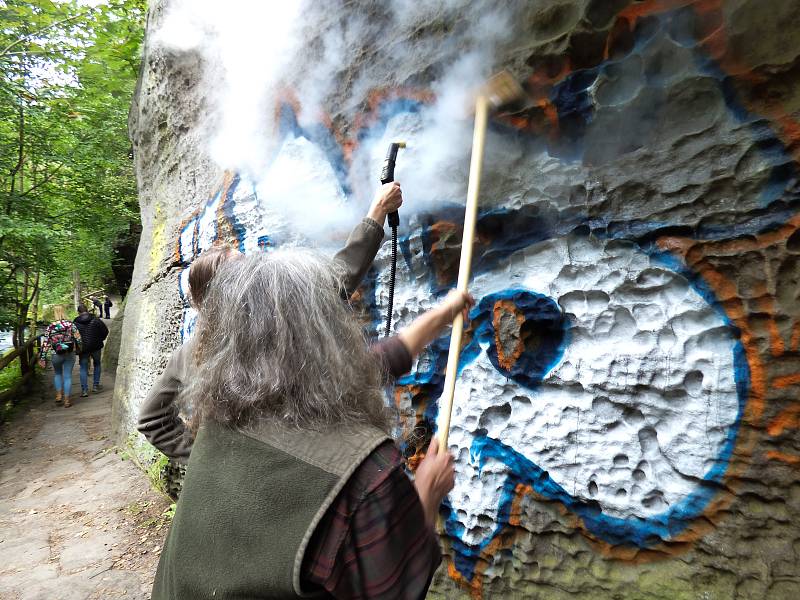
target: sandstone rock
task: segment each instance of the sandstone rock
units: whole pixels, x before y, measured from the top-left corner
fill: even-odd
[[[488,136],[472,288],[478,301],[468,332],[450,437],[459,473],[445,507],[442,537],[448,565],[438,573],[430,596],[668,598],[795,597],[800,582],[787,551],[797,547],[798,408],[798,239],[800,79],[795,4],[771,1],[695,2],[562,1],[502,4],[453,1],[307,5],[297,39],[271,80],[262,71],[242,69],[253,56],[219,66],[234,38],[221,36],[202,46],[178,49],[157,36],[178,3],[154,2],[131,128],[139,178],[143,231],[125,317],[114,408],[117,436],[131,432],[138,406],[171,352],[191,331],[194,315],[185,300],[186,272],[194,258],[218,239],[234,242],[244,252],[266,251],[277,245],[310,243],[333,251],[370,198],[387,143],[399,137],[410,143],[397,165],[405,196],[394,320],[402,328],[456,281],[471,131],[463,110],[472,86],[501,66],[525,83],[528,98],[513,113],[495,116]],[[436,341],[394,392],[407,432],[416,432],[403,449],[410,460],[434,430],[448,339]],[[377,327],[387,296],[388,250],[384,246],[360,295],[368,320]],[[249,131],[237,128],[239,145],[207,145],[239,110],[246,114],[249,99],[262,108]],[[254,33],[245,13],[234,30],[240,40]]]

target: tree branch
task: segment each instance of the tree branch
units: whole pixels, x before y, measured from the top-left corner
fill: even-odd
[[[8,283],[11,279],[11,278],[16,276],[16,267],[12,266],[10,272],[1,285],[0,283],[0,289],[4,288]]]
[[[36,36],[52,28],[87,15],[90,11],[88,10],[78,14],[52,23],[36,31],[21,37],[4,48],[0,52],[0,58],[6,56],[12,48],[29,38]]]
[[[30,297],[25,302],[26,305],[29,306],[39,289],[39,279],[40,273],[38,269],[37,270],[34,282],[34,286],[33,291]]]
[[[52,180],[55,176],[63,167],[65,163],[59,163],[55,169],[42,180],[38,182],[34,185],[29,188],[25,191],[16,195],[19,197],[24,197],[37,188],[47,183]]]
[[[14,193],[16,174],[21,170],[24,159],[24,106],[20,99],[19,112],[18,152],[18,160],[16,165],[10,170],[10,191],[8,199],[6,203],[6,214],[10,216],[12,205],[12,200]]]

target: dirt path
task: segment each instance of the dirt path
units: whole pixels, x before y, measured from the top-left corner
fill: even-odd
[[[162,515],[170,501],[151,489],[145,476],[130,462],[115,452],[109,437],[113,377],[103,373],[104,391],[82,398],[73,393],[74,406],[67,409],[53,402],[52,371],[47,371],[47,386],[33,393],[10,422],[0,426],[0,597],[4,600],[39,599],[98,599],[113,598],[148,599],[160,549],[168,527]],[[79,389],[77,364],[73,376],[73,391]]]

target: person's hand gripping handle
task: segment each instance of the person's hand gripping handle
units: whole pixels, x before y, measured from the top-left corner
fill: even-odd
[[[439,507],[444,498],[454,486],[455,477],[454,458],[447,450],[440,447],[438,439],[433,438],[430,443],[426,455],[417,468],[414,483],[422,504],[426,523],[430,528],[434,526]]]

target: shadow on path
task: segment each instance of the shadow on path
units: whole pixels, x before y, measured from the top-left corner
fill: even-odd
[[[161,516],[170,502],[151,489],[145,476],[129,461],[125,461],[116,453],[110,440],[113,375],[103,374],[104,391],[80,399],[77,365],[73,374],[73,406],[67,409],[53,402],[52,370],[46,371],[46,384],[37,386],[11,420],[0,427],[0,598],[6,600],[39,599],[103,599],[108,598],[145,599],[149,597],[159,553],[168,527]]]

